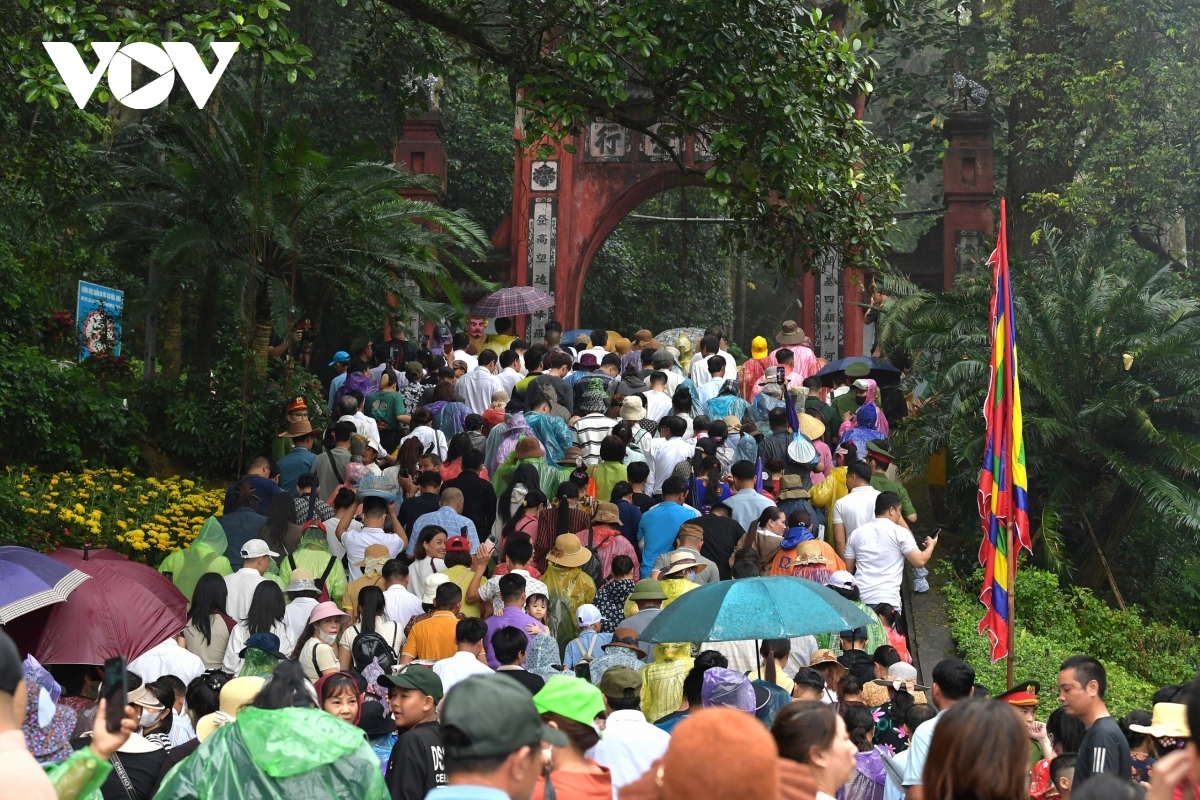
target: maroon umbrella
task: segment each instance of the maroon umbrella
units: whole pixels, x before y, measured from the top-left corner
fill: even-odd
[[[170,581],[147,565],[130,561],[121,555],[106,549],[86,551],[64,548],[49,554],[51,558],[86,573],[92,578],[83,582],[65,602],[55,605],[50,613],[35,650],[35,656],[42,664],[102,664],[107,659],[121,654],[131,661],[171,637],[180,633],[186,624],[187,599]]]

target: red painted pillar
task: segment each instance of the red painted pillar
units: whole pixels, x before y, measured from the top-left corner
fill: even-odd
[[[951,289],[956,275],[961,272],[973,272],[988,261],[988,245],[994,235],[994,220],[990,205],[995,191],[993,153],[990,135],[990,121],[985,114],[972,112],[947,115],[944,129],[948,144],[943,163],[943,193],[946,204],[943,247],[943,287]]]

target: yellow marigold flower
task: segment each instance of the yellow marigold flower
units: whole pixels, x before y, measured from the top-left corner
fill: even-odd
[[[18,494],[23,497],[27,497],[26,498],[30,497],[30,493],[26,491],[22,491]]]
[[[123,520],[117,520],[115,524],[119,529],[124,530],[127,528],[127,523]]]
[[[77,503],[74,507],[75,513],[82,514],[86,513],[85,507],[81,504]]]

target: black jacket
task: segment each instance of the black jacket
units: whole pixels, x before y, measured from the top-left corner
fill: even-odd
[[[849,670],[849,674],[864,685],[875,678],[873,658],[863,650],[850,650],[844,652],[837,660]]]

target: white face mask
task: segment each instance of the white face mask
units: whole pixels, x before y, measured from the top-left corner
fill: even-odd
[[[143,709],[140,717],[139,724],[142,729],[148,728],[154,725],[160,718],[159,713],[148,709]]]
[[[320,640],[328,645],[333,645],[336,640],[336,633],[328,633],[324,631],[318,631],[317,635]]]

